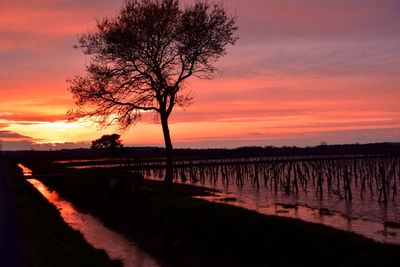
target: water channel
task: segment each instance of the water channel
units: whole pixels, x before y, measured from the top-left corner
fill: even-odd
[[[160,266],[154,258],[140,249],[132,242],[127,239],[122,235],[111,230],[104,226],[101,221],[89,214],[82,213],[76,210],[72,204],[59,196],[56,192],[51,190],[40,181],[32,177],[32,171],[28,168],[20,164],[19,167],[23,170],[24,176],[33,178],[27,179],[46,199],[58,209],[63,220],[72,228],[79,231],[83,236],[87,242],[97,249],[103,249],[109,256],[112,259],[120,260],[125,267],[156,267]]]

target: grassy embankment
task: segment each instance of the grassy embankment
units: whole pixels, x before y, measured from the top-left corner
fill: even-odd
[[[20,170],[15,164],[7,164],[7,172],[10,186],[14,193],[16,200],[17,214],[20,225],[23,245],[23,260],[24,266],[35,267],[35,266],[46,267],[63,267],[80,266],[84,267],[93,266],[121,266],[120,262],[116,261],[110,260],[105,252],[91,247],[83,238],[81,234],[68,226],[62,219],[58,211],[53,205],[49,204],[45,198],[24,179]]]
[[[153,182],[141,189],[135,191],[127,190],[127,186],[122,183],[111,191],[108,179],[122,175],[115,170],[93,170],[70,171],[64,178],[48,178],[43,182],[52,187],[82,210],[95,214],[109,226],[135,241],[143,248],[160,259],[165,265],[172,266],[391,266],[400,254],[400,246],[377,243],[358,235],[334,229],[326,226],[280,217],[263,215],[240,208],[222,204],[211,203],[190,197],[191,195],[203,192],[187,186],[177,185],[169,189],[164,188]]]

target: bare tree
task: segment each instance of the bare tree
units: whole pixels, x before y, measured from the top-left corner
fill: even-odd
[[[91,61],[86,67],[86,75],[76,77],[70,81],[70,90],[74,97],[77,109],[69,112],[69,117],[73,119],[91,117],[102,125],[108,125],[115,121],[124,129],[140,120],[142,111],[155,111],[161,122],[166,150],[166,171],[165,182],[171,184],[173,179],[173,150],[168,123],[169,116],[175,106],[188,106],[192,100],[192,95],[184,90],[184,83],[191,76],[210,79],[217,69],[212,65],[222,56],[226,54],[226,46],[235,44],[238,38],[234,35],[237,29],[236,18],[228,14],[222,4],[210,4],[205,1],[197,1],[192,5],[181,6],[178,0],[133,0],[125,2],[117,16],[97,21],[96,29],[80,36],[76,48],[82,49],[84,53],[91,56]]]

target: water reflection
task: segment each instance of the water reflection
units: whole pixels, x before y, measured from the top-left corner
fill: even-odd
[[[355,218],[351,216],[351,205],[349,205],[350,212],[347,215],[331,211],[323,207],[319,208],[309,207],[297,204],[290,204],[278,203],[277,198],[274,202],[255,205],[252,203],[247,201],[236,194],[228,193],[220,193],[212,196],[196,197],[205,200],[219,203],[223,203],[256,211],[263,214],[293,218],[314,223],[322,224],[346,231],[354,232],[381,242],[400,244],[400,229],[395,227],[387,227],[384,223],[367,220],[359,218]]]
[[[221,198],[228,197],[238,199],[227,203],[267,214],[290,217],[306,221],[323,224],[347,231],[355,232],[379,241],[400,244],[400,194],[397,194],[397,186],[400,181],[400,156],[360,156],[352,155],[348,156],[310,158],[304,157],[272,158],[217,159],[203,160],[183,160],[175,162],[175,181],[213,188],[223,192],[224,196],[211,197],[210,201],[222,201]],[[115,167],[119,163],[121,167],[128,168],[142,173],[146,179],[163,179],[165,172],[165,166],[160,161],[147,161],[139,162],[131,161],[128,165],[121,162],[109,162],[99,161],[97,166],[93,160],[90,165],[81,164],[76,166],[74,162],[66,162],[65,166],[74,168]]]
[[[28,168],[21,164],[18,164],[18,167],[21,168],[22,171],[24,176],[32,176],[32,170]]]
[[[127,267],[155,267],[159,265],[152,257],[139,249],[131,242],[121,235],[107,228],[97,219],[91,215],[78,212],[71,203],[63,199],[54,191],[49,190],[43,183],[35,179],[27,179],[48,201],[57,207],[64,221],[68,223],[73,229],[78,230],[91,245],[96,248],[105,250],[110,257],[110,258],[120,260]],[[24,166],[20,165],[21,169]]]

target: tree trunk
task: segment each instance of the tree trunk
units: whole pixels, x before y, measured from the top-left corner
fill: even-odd
[[[173,183],[173,148],[171,140],[169,128],[168,123],[168,116],[164,114],[161,114],[161,121],[163,132],[165,144],[166,154],[166,172],[165,176],[164,181],[165,184],[170,185]]]

